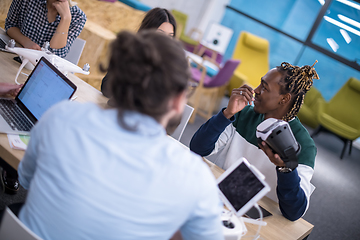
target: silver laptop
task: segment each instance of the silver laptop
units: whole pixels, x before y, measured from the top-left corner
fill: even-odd
[[[1,33],[1,30],[0,33],[0,51],[6,51],[4,52],[14,53],[12,52],[11,52],[5,49],[5,47],[9,41],[10,39],[10,37],[5,34]]]
[[[55,104],[63,100],[70,99],[76,90],[77,87],[55,67],[46,59],[42,57],[29,76],[27,80],[15,99],[10,99],[0,98],[0,132],[5,133],[29,135],[31,128],[44,113],[48,109]]]
[[[194,108],[186,104],[185,107],[181,120],[180,124],[178,126],[175,130],[170,136],[171,136],[175,139],[179,141],[180,141],[181,138],[187,124],[189,120],[194,109]]]

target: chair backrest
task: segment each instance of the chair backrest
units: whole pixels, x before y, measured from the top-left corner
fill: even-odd
[[[269,44],[268,40],[262,38],[247,32],[242,31],[238,40],[232,58],[241,60],[241,64],[234,72],[240,72],[246,76],[249,84],[253,87],[257,87],[259,85],[261,77],[267,73],[269,69]]]
[[[6,208],[1,222],[0,231],[0,239],[13,240],[40,240],[43,239],[39,237],[35,234],[19,220],[11,210],[7,207]]]
[[[175,130],[170,136],[179,141],[180,141],[181,137],[190,118],[192,113],[194,110],[194,108],[186,104],[185,107],[181,120],[180,124],[179,125]]]
[[[209,83],[206,84],[205,87],[216,87],[221,86],[227,83],[230,79],[233,74],[234,71],[238,66],[240,62],[240,60],[230,59],[231,60],[227,60],[224,65],[219,71],[212,79]]]
[[[319,91],[319,90],[312,86],[308,92],[306,94],[304,100],[304,104],[312,109],[318,104],[317,101],[322,100],[320,101],[325,101],[322,95]]]
[[[69,51],[65,58],[67,60],[76,65],[77,65],[81,56],[83,50],[86,43],[86,41],[82,39],[78,38],[76,38],[71,46]]]
[[[326,105],[326,108],[324,109],[325,113],[346,124],[356,129],[360,130],[360,106],[359,108],[360,102],[360,81],[352,77],[351,77]]]
[[[185,31],[188,15],[184,13],[174,9],[171,11],[176,21],[177,27],[177,29],[176,36],[179,37],[184,34],[185,34],[184,31]]]

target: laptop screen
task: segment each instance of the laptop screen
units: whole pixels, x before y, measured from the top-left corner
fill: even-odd
[[[29,77],[26,83],[21,91],[17,97],[36,119],[39,119],[44,113],[48,109],[55,104],[63,100],[68,99],[71,97],[75,90],[73,84],[69,85],[69,81],[59,72],[52,66],[50,64],[46,59],[42,58],[33,71]]]

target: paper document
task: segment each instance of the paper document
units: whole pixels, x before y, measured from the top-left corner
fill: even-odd
[[[19,150],[26,150],[28,143],[30,139],[30,136],[26,135],[8,134],[7,134],[10,146],[11,146],[11,148]]]

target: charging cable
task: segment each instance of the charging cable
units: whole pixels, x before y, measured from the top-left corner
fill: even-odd
[[[256,202],[254,206],[258,211],[259,213],[259,218],[255,220],[256,219],[253,219],[243,218],[244,222],[248,222],[250,223],[259,225],[258,228],[258,229],[255,235],[247,236],[242,237],[244,238],[248,238],[253,237],[253,240],[263,239],[260,237],[260,233],[261,227],[266,225],[266,222],[263,222],[263,214],[258,204]]]

